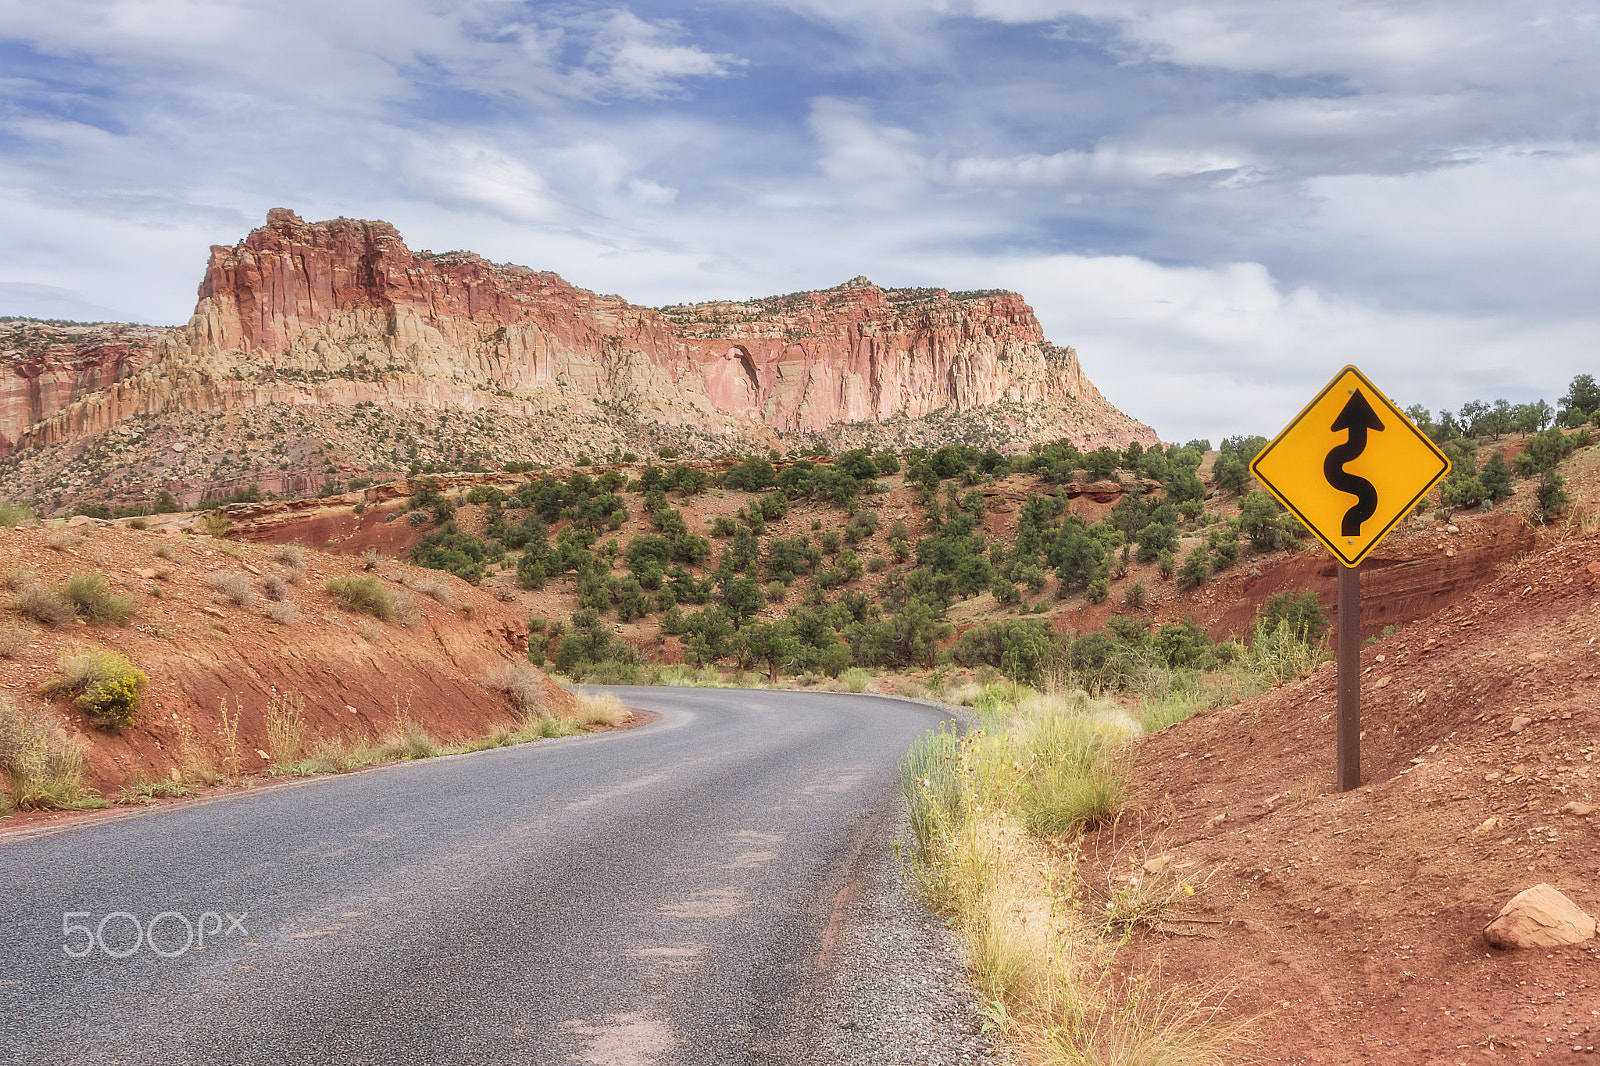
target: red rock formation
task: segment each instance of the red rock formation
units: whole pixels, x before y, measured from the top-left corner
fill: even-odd
[[[0,456],[11,451],[20,435],[35,422],[53,416],[85,397],[106,389],[139,373],[153,360],[155,342],[165,331],[147,327],[60,325],[31,322],[13,322],[0,329],[0,429]]]
[[[523,417],[548,411],[593,412],[599,405],[647,437],[651,427],[694,427],[727,444],[772,443],[776,434],[825,432],[841,423],[874,424],[946,412],[980,412],[997,405],[1035,416],[997,415],[997,437],[1019,448],[1041,437],[1071,436],[1083,444],[1156,442],[1155,433],[1113,408],[1083,375],[1073,350],[1048,345],[1029,306],[1013,293],[952,294],[943,290],[882,290],[861,277],[832,290],[738,303],[710,303],[655,310],[574,287],[555,274],[489,262],[471,253],[414,254],[388,223],[343,219],[307,224],[287,209],[273,209],[265,225],[233,247],[213,246],[195,314],[184,331],[155,338],[154,358],[116,370],[88,397],[77,387],[0,414],[0,439],[39,444],[76,440],[127,417],[172,409],[211,410],[288,398],[323,403],[379,402],[504,408]]]

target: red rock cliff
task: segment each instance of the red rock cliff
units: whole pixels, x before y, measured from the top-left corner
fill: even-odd
[[[1046,343],[1030,307],[1016,294],[881,289],[861,277],[832,290],[737,303],[696,304],[657,311],[574,287],[553,273],[489,262],[471,253],[414,254],[389,223],[344,219],[308,224],[287,209],[274,209],[265,225],[234,246],[213,246],[195,314],[184,331],[157,338],[152,358],[117,371],[97,392],[69,389],[64,403],[17,403],[0,417],[0,442],[52,443],[100,431],[121,418],[171,409],[205,410],[279,399],[288,391],[316,403],[367,400],[507,409],[512,413],[605,411],[646,431],[650,425],[701,428],[708,447],[769,442],[778,434],[827,431],[841,423],[867,424],[1010,404],[1035,412],[1011,444],[1070,435],[1085,444],[1155,442],[1155,433],[1110,406],[1081,372],[1075,352]]]

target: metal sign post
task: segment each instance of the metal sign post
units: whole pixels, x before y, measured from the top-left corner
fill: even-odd
[[[1336,788],[1342,792],[1350,791],[1360,785],[1361,704],[1360,699],[1360,568],[1339,566],[1338,573],[1337,695],[1338,699],[1336,741]]]
[[[1360,564],[1365,557],[1450,469],[1449,459],[1353,366],[1346,366],[1250,464],[1251,473],[1323,543],[1338,561],[1338,658],[1337,788],[1347,792],[1360,784]]]

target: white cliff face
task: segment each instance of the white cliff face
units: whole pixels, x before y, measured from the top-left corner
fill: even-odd
[[[0,448],[68,442],[132,417],[172,409],[211,410],[296,397],[318,403],[385,402],[513,410],[620,410],[638,426],[702,426],[710,437],[753,445],[770,443],[776,434],[830,432],[830,427],[975,411],[1001,403],[1049,408],[1057,414],[1010,440],[1019,448],[1044,435],[1104,443],[1155,442],[1155,433],[1113,408],[1083,376],[1074,351],[1047,344],[1030,308],[1017,294],[880,289],[861,277],[835,290],[740,303],[721,302],[656,311],[576,288],[554,274],[488,262],[469,253],[414,254],[388,223],[343,219],[309,224],[278,208],[264,226],[233,247],[213,247],[194,316],[183,329],[155,332],[121,351],[71,357],[7,352],[19,383],[0,391]]]

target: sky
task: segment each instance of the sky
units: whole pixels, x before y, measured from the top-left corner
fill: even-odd
[[[234,244],[281,205],[312,221],[340,216],[392,221],[413,249],[460,249],[561,274],[576,285],[651,306],[826,288],[863,274],[882,287],[1011,288],[1032,304],[1051,342],[1076,348],[1087,374],[1114,404],[1172,441],[1278,432],[1344,364],[1355,364],[1399,405],[1455,409],[1470,399],[1556,402],[1577,373],[1600,373],[1600,8],[1590,0],[1216,0],[749,0],[565,4],[486,0],[0,0],[0,314],[181,324],[190,315],[210,244]]]

